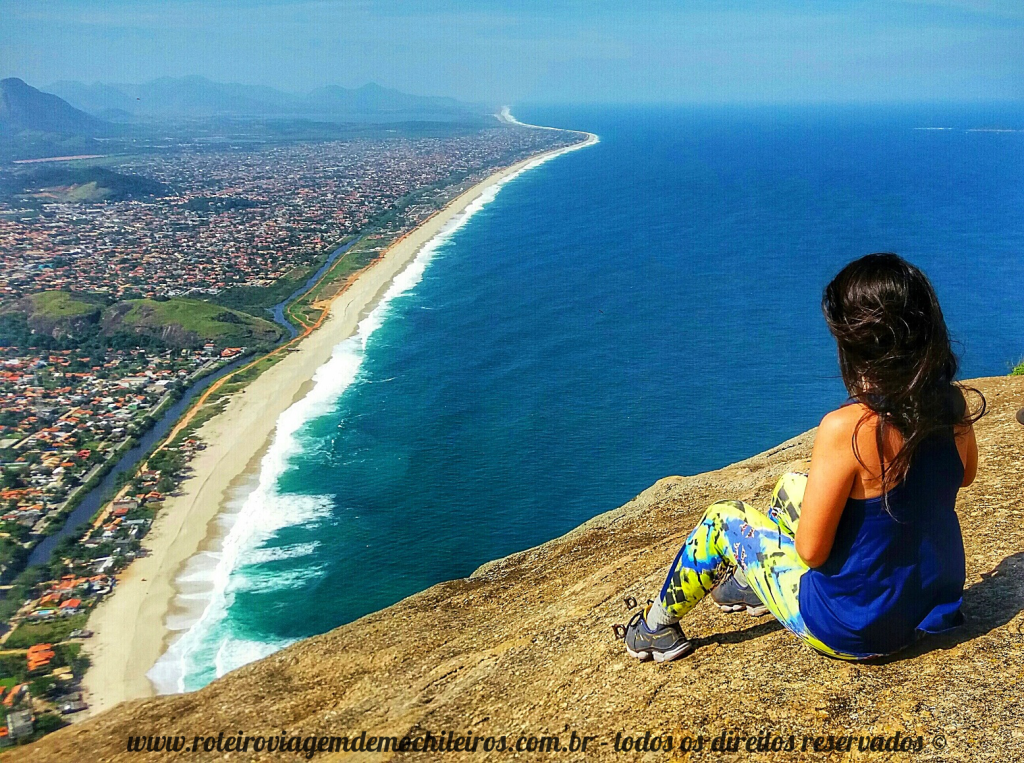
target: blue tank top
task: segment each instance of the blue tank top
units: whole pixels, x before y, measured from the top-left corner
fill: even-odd
[[[965,575],[965,557],[960,525],[953,506],[965,471],[952,433],[930,437],[919,446],[905,479],[888,493],[889,513],[885,509],[882,498],[848,499],[838,526],[834,544],[827,562],[800,577],[799,610],[810,632],[830,648],[852,655],[891,654],[914,642],[921,633],[938,633],[959,625],[964,620],[960,611]]]

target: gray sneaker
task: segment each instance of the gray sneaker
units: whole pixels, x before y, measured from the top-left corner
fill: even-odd
[[[761,616],[767,614],[769,610],[749,585],[739,580],[735,574],[731,574],[712,590],[712,597],[716,604],[722,611],[731,613],[745,611],[752,616]]]
[[[645,610],[636,613],[625,628],[624,639],[627,651],[633,657],[643,661],[667,662],[678,658],[692,651],[695,647],[687,638],[678,624],[660,626],[654,631],[650,630],[645,622]]]

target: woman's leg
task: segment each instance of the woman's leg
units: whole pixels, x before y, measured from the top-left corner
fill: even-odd
[[[794,537],[799,518],[807,475],[799,473],[787,473],[780,478],[773,491],[767,516],[778,525],[781,530]],[[712,597],[719,608],[730,613],[745,611],[754,617],[769,613],[768,608],[754,591],[748,586],[742,568],[734,567],[731,577],[726,577],[712,590]]]
[[[660,596],[647,613],[646,621],[650,629],[675,623],[698,603],[733,568],[741,569],[748,583],[776,618],[789,630],[810,646],[830,656],[845,657],[825,645],[810,634],[800,614],[798,597],[800,577],[809,569],[796,552],[794,540],[788,529],[799,514],[798,507],[794,518],[786,507],[794,501],[787,490],[779,501],[779,508],[775,512],[778,524],[742,501],[722,501],[711,506],[681,548],[662,589]]]
[[[808,474],[791,472],[783,475],[779,480],[774,488],[767,516],[791,537],[795,537],[801,511],[803,498],[807,482]]]
[[[783,475],[778,481],[773,491],[767,515],[782,531],[791,537],[795,537],[807,479],[807,474],[791,472]],[[728,570],[737,572],[740,580],[745,586],[746,580],[743,566],[730,564]],[[723,505],[728,504],[740,505],[746,510],[751,508],[740,502],[723,502]],[[661,596],[664,598],[669,582],[667,580]],[[726,575],[719,575],[715,584]],[[679,559],[678,555],[673,567],[677,566]]]

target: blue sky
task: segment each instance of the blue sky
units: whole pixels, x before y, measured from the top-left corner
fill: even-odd
[[[0,76],[19,76],[39,87],[60,79],[134,83],[162,76],[202,75],[214,80],[268,85],[297,92],[328,84],[356,86],[372,81],[414,93],[447,95],[486,102],[800,102],[1024,100],[1024,0],[634,0],[503,0],[426,1],[400,0],[4,0],[0,30]]]

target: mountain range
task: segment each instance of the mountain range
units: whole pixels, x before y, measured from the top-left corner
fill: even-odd
[[[43,133],[90,136],[106,134],[110,131],[111,125],[71,105],[56,95],[40,91],[17,78],[0,79],[0,128],[14,132],[25,130]]]
[[[108,152],[112,144],[105,141],[167,134],[167,129],[184,129],[189,134],[206,129],[222,130],[231,121],[254,126],[268,135],[311,135],[330,138],[342,134],[404,130],[407,134],[447,133],[478,129],[494,122],[495,109],[450,98],[411,95],[370,83],[354,90],[332,85],[297,95],[267,87],[216,83],[201,77],[163,78],[139,85],[67,82],[57,82],[44,92],[15,77],[0,79],[0,165],[10,160]]]
[[[452,98],[411,95],[372,83],[352,89],[331,85],[302,94],[293,94],[265,86],[217,83],[200,76],[189,76],[180,78],[164,77],[141,84],[86,84],[74,81],[57,81],[45,89],[80,110],[110,121],[133,121],[137,119],[176,117],[194,118],[209,117],[273,117],[319,119],[327,121],[389,121],[422,120],[450,121],[487,115],[495,110],[479,104],[464,103]]]

